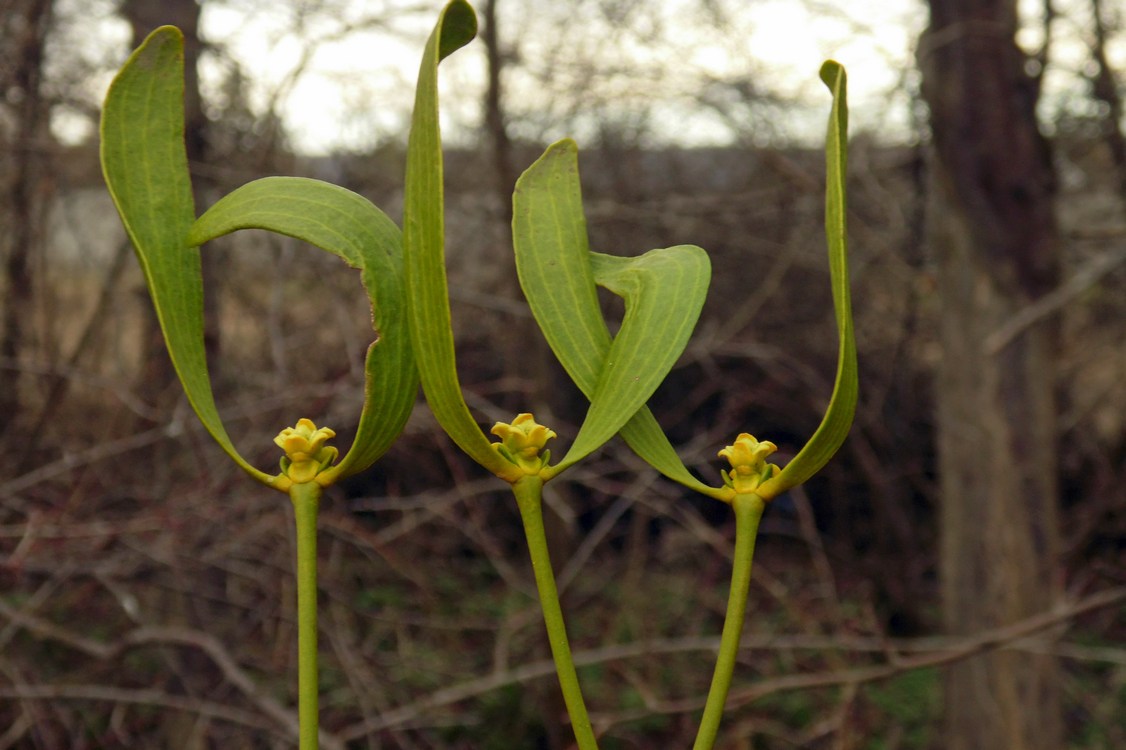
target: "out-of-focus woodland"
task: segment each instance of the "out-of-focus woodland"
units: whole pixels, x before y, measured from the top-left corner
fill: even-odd
[[[849,170],[851,265],[862,384],[856,422],[846,446],[815,480],[772,503],[761,527],[743,652],[721,734],[721,748],[1126,748],[1126,140],[1123,135],[1126,7],[1106,0],[1021,4],[999,0],[931,0],[911,12],[930,21],[885,105],[901,132],[854,128]],[[98,173],[96,135],[67,143],[58,123],[95,123],[107,78],[152,27],[173,22],[188,38],[187,146],[200,206],[263,174],[304,174],[344,184],[398,217],[405,132],[376,128],[368,146],[314,158],[295,153],[277,105],[302,68],[271,97],[254,96],[237,55],[201,34],[200,15],[234,2],[5,0],[0,35],[0,748],[283,748],[296,746],[292,509],[283,497],[247,480],[203,432],[179,391],[140,274]],[[756,4],[717,0],[681,3],[689,27],[748,62],[741,74],[719,77],[677,65],[676,49],[650,68],[623,65],[611,50],[648,49],[652,61],[678,33],[629,0],[578,0],[562,4],[480,0],[479,84],[445,94],[456,132],[447,156],[448,259],[462,382],[482,425],[530,410],[568,441],[585,406],[538,335],[516,283],[508,235],[512,182],[553,137],[578,133],[592,247],[625,255],[686,242],[705,247],[714,261],[712,292],[692,344],[651,405],[691,468],[714,481],[718,451],[743,430],[778,443],[783,461],[815,430],[831,388],[837,354],[823,237],[823,157],[819,141],[787,128],[828,105],[772,88],[769,67],[739,45]],[[373,469],[327,494],[319,531],[324,748],[568,748],[571,739],[548,652],[516,510],[504,488],[460,455],[420,403],[401,440]],[[615,441],[549,489],[549,534],[581,677],[604,749],[688,747],[704,700],[726,600],[733,527],[729,509],[665,481]],[[246,233],[204,248],[212,377],[225,422],[243,453],[267,468],[279,459],[273,435],[302,416],[333,426],[345,449],[358,414],[370,318],[357,276],[334,258],[275,235]],[[379,28],[417,45],[439,5],[294,0],[240,4],[316,44]],[[688,148],[669,138],[669,118],[685,108],[712,114],[727,142]],[[133,31],[116,46],[76,42],[114,16]],[[197,62],[222,72],[201,93]]]

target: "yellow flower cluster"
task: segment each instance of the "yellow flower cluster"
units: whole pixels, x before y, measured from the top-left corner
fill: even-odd
[[[761,484],[776,474],[779,470],[778,466],[766,463],[766,458],[777,450],[777,446],[769,441],[759,441],[748,433],[741,433],[733,444],[719,451],[718,455],[728,460],[731,465],[731,470],[722,472],[725,484],[739,494],[753,493]]]
[[[327,427],[318,428],[311,420],[302,417],[294,427],[287,427],[280,432],[274,441],[286,454],[281,460],[282,473],[294,483],[299,484],[313,481],[318,474],[334,462],[338,454],[337,448],[325,445],[327,441],[335,436],[335,432]]]
[[[550,451],[544,450],[547,441],[557,436],[554,431],[536,422],[531,413],[521,413],[510,423],[497,422],[490,432],[502,439],[500,443],[491,443],[494,449],[512,463],[520,467],[526,474],[537,475],[543,467],[547,465],[550,457]]]

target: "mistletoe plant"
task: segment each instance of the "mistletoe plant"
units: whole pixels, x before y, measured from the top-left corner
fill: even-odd
[[[371,466],[395,441],[412,409],[419,385],[442,428],[467,455],[511,486],[524,526],[552,654],[579,748],[598,747],[576,674],[547,547],[541,507],[543,486],[619,434],[647,463],[682,485],[732,506],[736,522],[736,545],[730,597],[717,662],[695,748],[713,746],[731,680],[744,618],[757,526],[767,501],[814,475],[840,447],[850,426],[856,403],[857,373],[846,268],[844,183],[846,122],[844,70],[830,61],[820,71],[834,98],[827,145],[826,224],[833,295],[840,342],[837,377],[829,407],[818,431],[783,469],[766,462],[776,446],[743,433],[718,454],[732,465],[717,487],[700,482],[686,469],[646,404],[684,350],[702,308],[710,278],[709,256],[697,246],[681,245],[623,258],[589,250],[579,184],[577,147],[569,139],[552,145],[518,180],[514,197],[514,248],[519,279],[535,319],[560,362],[591,403],[567,453],[554,464],[545,445],[556,433],[526,413],[492,427],[488,438],[466,406],[457,373],[444,255],[443,164],[438,119],[438,64],[476,36],[476,15],[464,0],[446,5],[427,43],[420,69],[408,148],[403,231],[366,199],[342,188],[310,179],[270,177],[241,186],[196,218],[184,144],[182,36],[173,26],[156,29],[129,59],[110,87],[103,112],[101,157],[106,180],[143,269],[174,366],[190,402],[206,429],[241,468],[261,483],[290,495],[297,524],[299,735],[301,750],[317,747],[316,514],[323,487]],[[359,269],[371,302],[377,339],[366,355],[365,398],[354,443],[342,460],[328,443],[334,432],[302,418],[274,439],[284,454],[278,474],[260,471],[238,453],[222,424],[211,389],[203,341],[203,313],[199,245],[245,227],[263,229],[308,241]],[[624,299],[626,314],[616,335],[611,336],[596,298],[599,285]]]
[[[190,402],[204,426],[235,463],[262,484],[288,494],[295,509],[297,550],[299,734],[302,750],[318,745],[316,568],[316,517],[323,488],[371,466],[397,439],[416,401],[418,382],[405,317],[401,234],[397,226],[369,201],[343,188],[310,179],[273,177],[254,181],[229,194],[196,219],[183,130],[183,38],[175,27],[162,27],[154,31],[128,60],[108,90],[101,123],[101,159],[106,182],[140,261],[174,367]],[[335,432],[303,418],[274,439],[283,452],[279,474],[266,473],[250,464],[235,448],[219,415],[211,388],[203,340],[203,292],[199,246],[211,239],[245,228],[265,229],[300,239],[334,254],[359,270],[370,299],[378,338],[369,348],[365,362],[365,396],[354,442],[339,463],[337,448],[325,445]]]
[[[627,258],[592,252],[588,244],[579,179],[577,147],[568,139],[552,145],[518,180],[513,200],[513,238],[519,281],[537,323],[560,362],[591,404],[567,454],[554,465],[543,445],[556,434],[525,414],[491,429],[502,441],[490,444],[465,404],[457,376],[444,257],[441,143],[438,126],[437,73],[440,61],[472,40],[477,25],[471,7],[459,0],[447,5],[427,45],[419,75],[407,162],[404,244],[410,329],[426,399],[443,428],[470,457],[511,485],[523,520],[556,669],[579,747],[586,750],[598,747],[572,660],[545,539],[541,506],[543,485],[620,433],[637,455],[672,480],[733,507],[737,526],[731,589],[718,657],[695,748],[712,748],[732,678],[744,618],[757,528],[766,503],[819,471],[843,443],[854,417],[858,386],[846,257],[845,190],[847,116],[845,71],[837,62],[825,62],[820,75],[834,97],[827,138],[826,224],[833,297],[839,337],[838,368],[830,404],[817,431],[784,469],[765,462],[776,446],[743,433],[718,454],[732,465],[716,488],[699,481],[684,466],[646,404],[686,346],[701,309],[711,275],[707,254],[697,246],[681,245]],[[611,336],[596,296],[600,286],[625,300],[625,315],[616,336]]]

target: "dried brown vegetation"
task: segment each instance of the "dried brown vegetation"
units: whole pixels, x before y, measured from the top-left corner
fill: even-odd
[[[918,151],[882,148],[860,137],[853,147],[850,214],[862,391],[856,426],[845,448],[815,483],[776,502],[764,519],[746,645],[724,730],[725,747],[939,748],[938,666],[992,646],[1061,655],[1070,745],[1099,748],[1126,743],[1122,649],[1126,480],[1123,215],[1099,148],[1086,141],[1057,143],[1066,189],[1061,215],[1066,291],[1055,309],[1065,342],[1058,363],[1066,567],[1059,574],[1071,609],[1003,631],[954,640],[937,638],[934,444],[931,393],[941,301],[921,238],[923,166]],[[0,451],[0,748],[289,747],[294,736],[293,544],[287,503],[240,476],[204,435],[183,403],[166,413],[137,395],[142,297],[134,269],[50,261],[35,317],[36,343],[0,366],[22,374],[21,415]],[[370,472],[328,496],[320,534],[325,748],[564,748],[566,734],[514,508],[492,482],[456,452],[420,407],[401,442]],[[653,403],[690,465],[712,478],[716,451],[745,429],[791,450],[814,428],[830,389],[835,353],[821,239],[820,155],[802,151],[625,151],[584,154],[592,245],[625,254],[687,241],[704,246],[714,257],[713,292],[693,344]],[[555,558],[583,679],[606,747],[684,747],[690,742],[722,616],[731,543],[728,515],[657,477],[615,441],[551,497]],[[344,444],[359,403],[361,353],[371,333],[357,276],[326,256],[264,234],[204,250],[222,255],[218,302],[223,342],[215,388],[239,448],[266,467],[277,459],[271,436],[301,415],[333,425]],[[514,283],[503,214],[476,155],[450,154],[450,259],[462,376],[483,424],[531,407],[566,440],[582,417],[582,400],[537,342],[515,348],[505,336],[532,331]],[[398,154],[391,151],[349,164],[340,179],[390,209],[397,201]],[[315,310],[296,305],[292,279],[323,292]],[[535,379],[514,376],[513,352],[535,359]],[[119,237],[92,237],[112,256]]]

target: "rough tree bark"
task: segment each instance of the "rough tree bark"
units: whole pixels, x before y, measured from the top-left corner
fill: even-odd
[[[1107,105],[1107,112],[1101,123],[1101,135],[1111,153],[1117,174],[1119,194],[1126,197],[1126,135],[1122,132],[1123,110],[1123,102],[1118,89],[1118,81],[1107,54],[1108,30],[1102,0],[1091,0],[1091,13],[1094,25],[1091,54],[1095,67],[1095,73],[1091,77],[1092,96]]]
[[[513,162],[511,141],[508,134],[503,102],[503,91],[502,78],[505,61],[497,25],[497,0],[485,0],[482,9],[482,22],[481,37],[485,47],[487,67],[487,84],[485,96],[485,132],[490,146],[498,194],[505,211],[506,225],[511,225],[512,217],[511,196],[517,177]]]
[[[41,85],[45,43],[52,16],[52,2],[48,0],[20,0],[0,14],[0,101],[11,102],[10,118],[0,118],[0,208],[0,256],[4,263],[2,314],[0,318],[0,356],[7,364],[0,369],[0,436],[17,425],[21,416],[20,371],[15,364],[28,339],[26,322],[31,305],[31,257],[38,238],[44,202],[43,190],[47,108]]]
[[[933,135],[934,175],[930,236],[938,257],[942,310],[940,335],[944,351],[936,385],[941,481],[941,574],[945,627],[954,635],[1002,625],[1051,607],[1058,590],[1056,411],[1053,394],[1056,333],[1050,323],[1034,326],[999,348],[989,335],[1019,310],[1051,289],[1058,281],[1058,232],[1054,214],[1055,183],[1048,145],[1038,129],[1035,113],[1039,87],[1026,72],[1026,56],[1013,41],[1017,25],[1015,0],[930,0],[931,19],[919,52]],[[1052,657],[1002,651],[951,667],[946,674],[946,747],[955,750],[1056,750],[1063,746],[1058,669]]]

